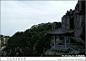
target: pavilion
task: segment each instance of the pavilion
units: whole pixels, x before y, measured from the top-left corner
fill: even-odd
[[[57,50],[62,51],[60,50],[64,51],[67,51],[68,49],[68,47],[66,46],[70,45],[70,34],[74,32],[74,30],[67,29],[59,28],[58,29],[54,29],[54,30],[47,31],[47,34],[53,35],[54,37],[54,46],[51,47],[51,50],[56,50],[59,51]],[[60,37],[64,37],[64,39],[65,43],[61,43],[60,41]],[[59,43],[56,44],[56,37],[58,37]],[[67,41],[68,38],[69,44],[67,45],[66,41]]]

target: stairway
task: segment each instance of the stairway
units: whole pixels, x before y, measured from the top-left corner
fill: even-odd
[[[76,53],[77,54],[78,53],[78,49],[76,49],[70,45],[70,46],[67,47],[70,48],[71,51]]]
[[[76,42],[83,42],[81,43],[85,44],[85,41],[80,38],[70,37],[74,40],[76,40]]]

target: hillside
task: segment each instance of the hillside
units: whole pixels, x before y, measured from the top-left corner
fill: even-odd
[[[52,29],[52,24],[50,23],[51,24],[47,23],[42,25],[41,25],[37,27],[31,28],[33,29],[28,29],[24,32],[19,32],[15,33],[11,38],[10,36],[10,40],[9,38],[6,48],[2,51],[6,51],[7,52],[6,56],[40,56],[44,51],[45,49],[45,51],[50,48],[50,40],[52,36],[50,35],[45,35],[45,34],[47,31]],[[57,23],[60,24],[62,23]]]
[[[4,52],[2,51],[6,52],[0,55],[5,56],[25,56],[23,57],[27,56],[30,57],[28,56],[32,57],[30,56],[46,56],[47,53],[51,55],[51,53],[56,56],[57,55],[61,54],[60,55],[60,57],[63,53],[68,54],[66,53],[71,54],[69,53],[74,54],[84,54],[85,52],[85,46],[84,48],[85,42],[85,9],[82,7],[85,7],[85,2],[83,1],[78,1],[78,3],[76,5],[74,10],[70,9],[70,11],[67,11],[66,15],[63,15],[61,22],[62,20],[61,24],[60,22],[48,23],[42,23],[37,25],[33,25],[30,29],[28,29],[23,32],[17,32],[11,37],[9,39],[7,43],[6,48],[5,48],[1,51]],[[45,33],[48,33],[46,32],[50,30],[55,32],[56,33],[58,29],[59,27],[61,32],[63,29],[68,30],[73,30],[73,33],[69,32],[67,32],[63,31],[66,33],[63,33],[59,34],[59,33],[59,30],[57,34],[50,35]],[[59,47],[59,50],[62,48],[62,50],[63,50],[64,46],[66,50],[66,46],[68,48],[68,50],[64,52],[64,51],[51,51],[53,49],[49,49],[51,48],[50,44],[53,44],[54,44],[54,46],[53,50],[56,48],[56,50],[58,50]],[[58,37],[54,38],[52,37],[54,36],[52,35],[57,36],[58,33],[59,35],[59,36],[62,35],[63,35],[63,36],[59,38]],[[57,41],[58,43],[58,39],[59,41],[63,40],[63,42],[61,43],[65,43],[65,44],[61,44],[59,43],[58,45]],[[56,44],[57,42],[57,46],[55,46],[55,39],[56,40],[57,40]],[[67,42],[70,44],[67,44],[67,46],[66,45],[66,41],[70,41],[71,42]],[[54,42],[52,43],[51,41],[51,37]],[[68,36],[68,33],[72,33],[70,34]],[[56,31],[56,32],[54,31],[55,29]],[[43,53],[47,52],[46,53],[46,54]],[[64,37],[65,35],[65,38],[62,37]],[[70,38],[67,38],[68,37]],[[53,45],[52,46],[53,48]]]

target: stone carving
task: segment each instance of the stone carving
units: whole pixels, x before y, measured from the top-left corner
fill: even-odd
[[[56,29],[56,25],[55,21],[52,25],[52,30],[55,30]]]

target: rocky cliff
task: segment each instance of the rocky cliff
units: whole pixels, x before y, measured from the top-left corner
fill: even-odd
[[[8,36],[0,35],[0,43],[2,47],[4,44],[7,44],[7,42],[10,37]]]
[[[78,1],[76,5],[74,10],[70,9],[70,11],[66,11],[68,12],[62,17],[62,22],[61,25],[62,23],[62,28],[69,29],[74,29],[74,36],[76,37],[80,37],[80,36],[83,32],[85,25],[85,1]]]

